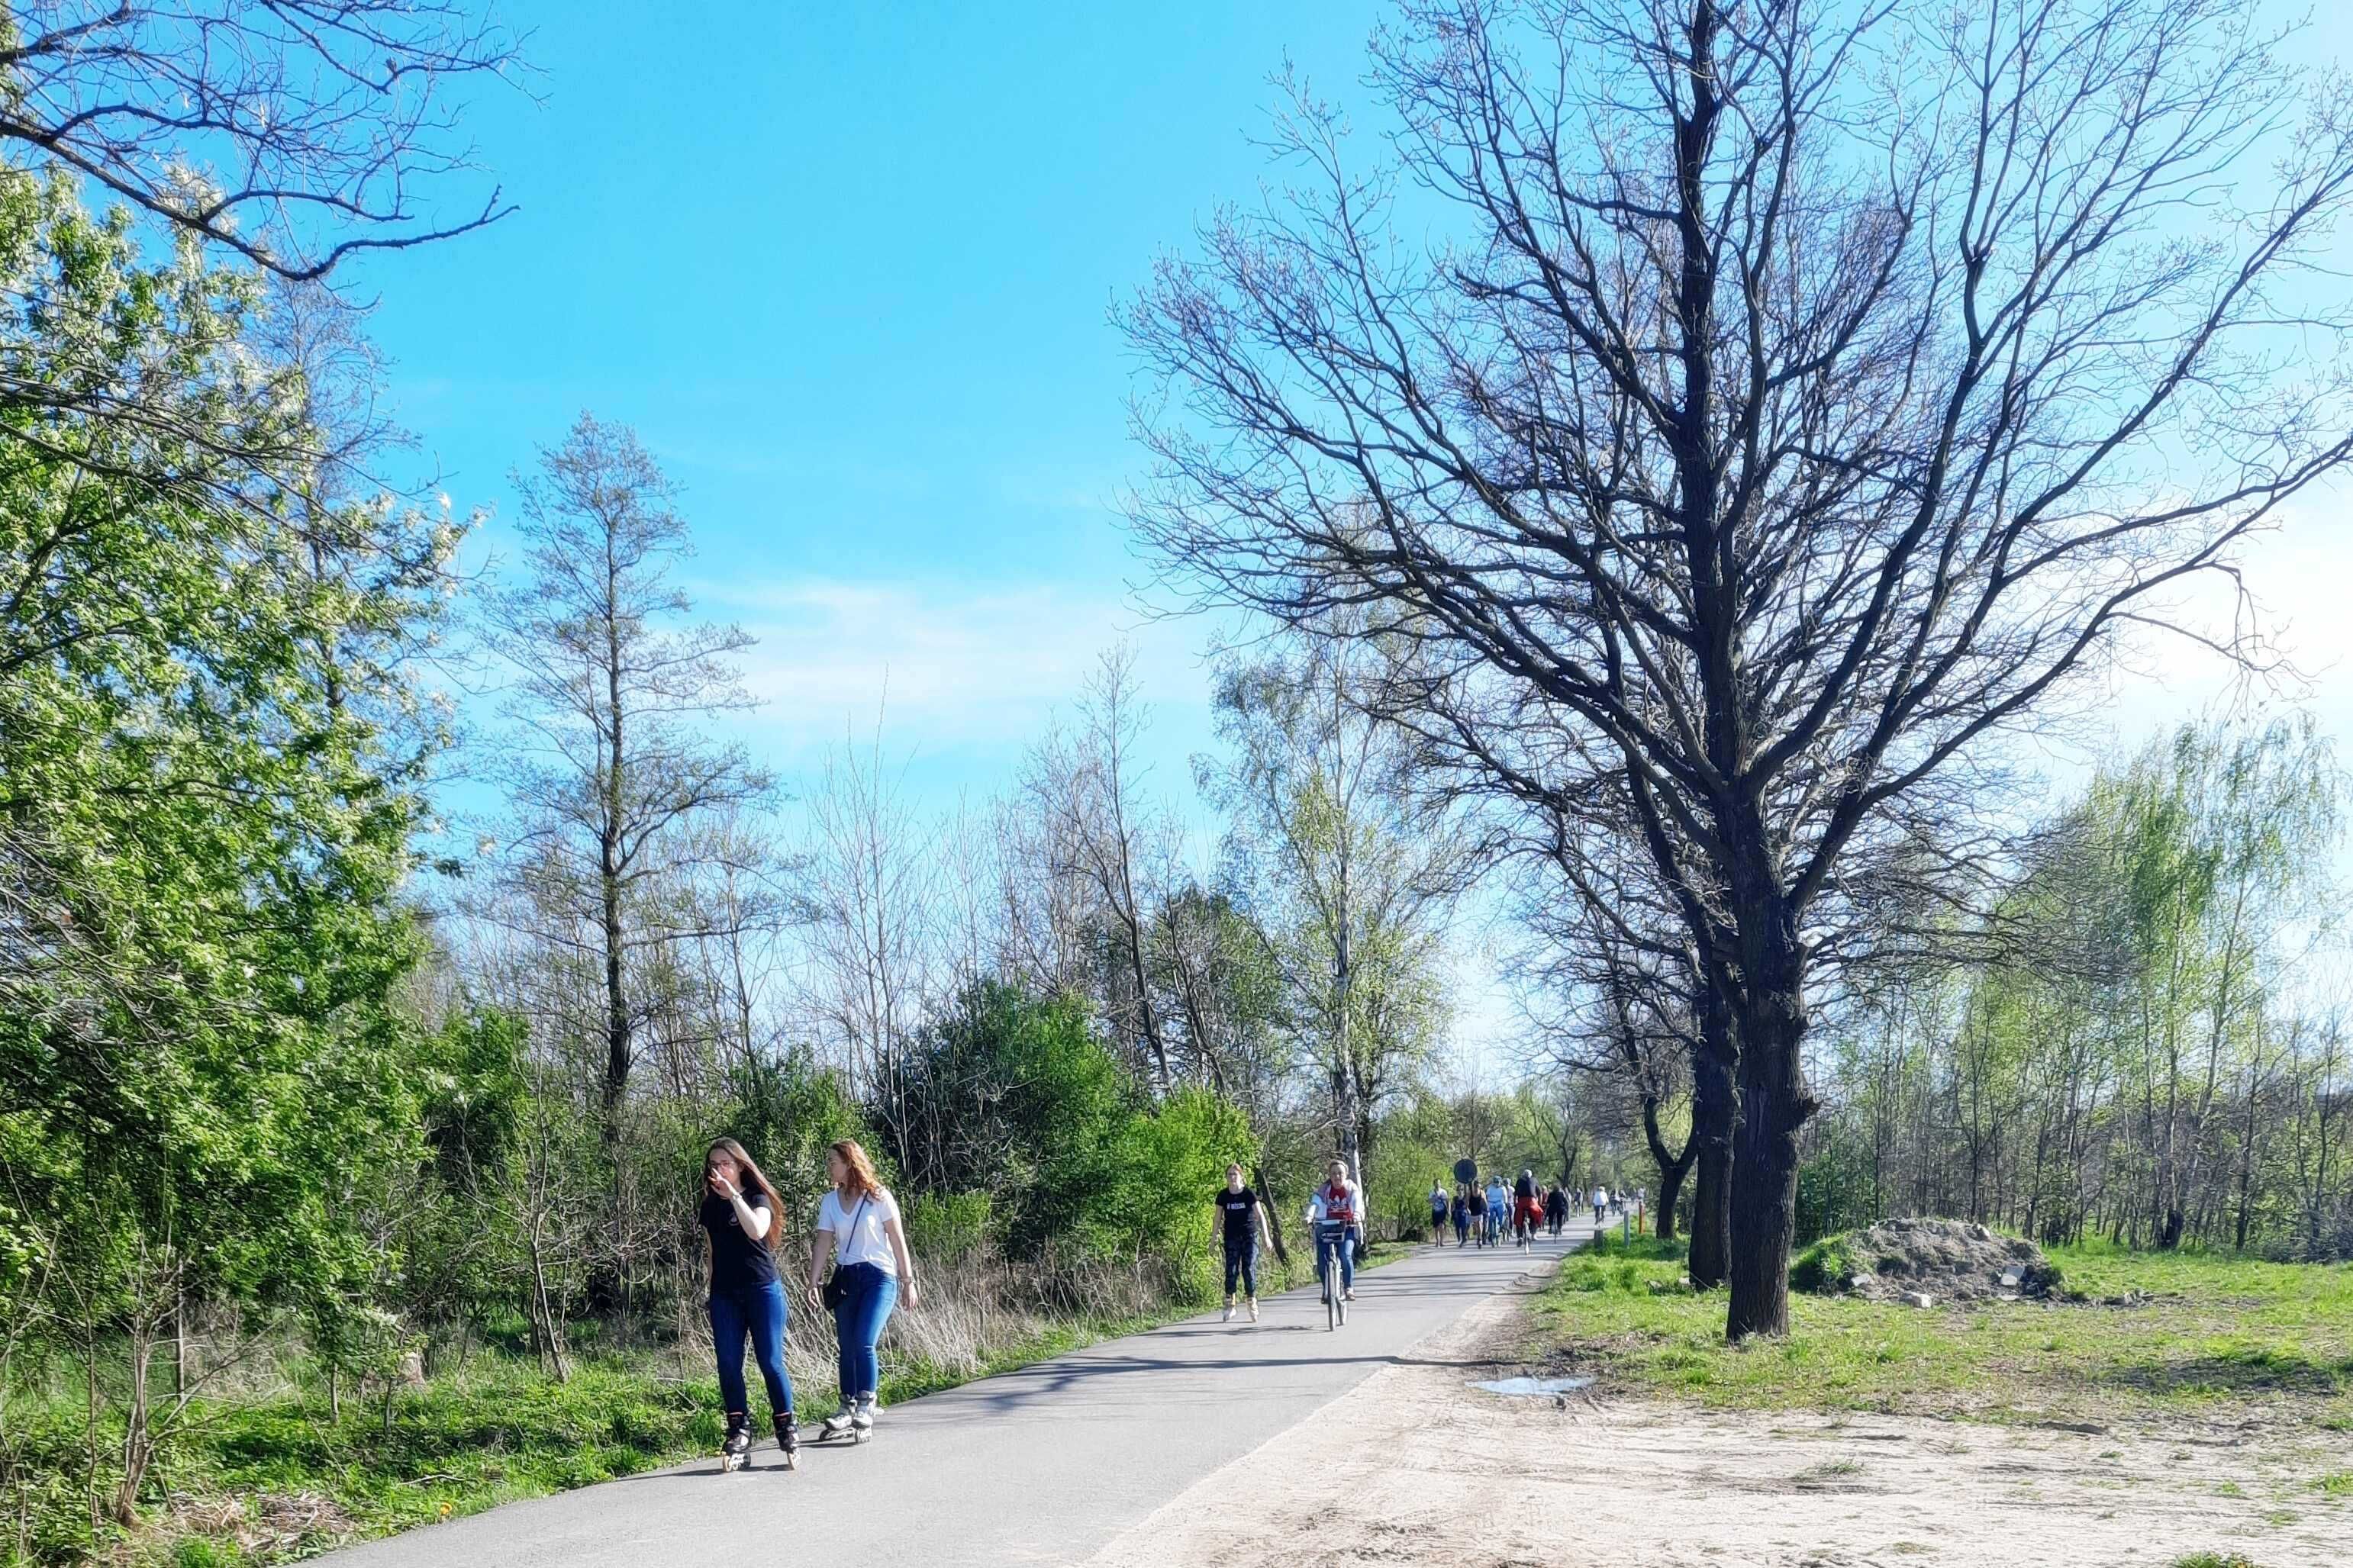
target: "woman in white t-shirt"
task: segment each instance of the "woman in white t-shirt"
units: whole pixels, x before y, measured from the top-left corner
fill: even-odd
[[[812,1248],[807,1289],[822,1305],[828,1258],[836,1260],[839,1299],[832,1307],[839,1348],[840,1409],[825,1423],[829,1436],[850,1431],[861,1440],[872,1430],[879,1389],[879,1342],[885,1323],[902,1292],[911,1309],[919,1305],[919,1293],[897,1204],[879,1182],[868,1154],[857,1142],[845,1140],[829,1146],[828,1161],[832,1187],[821,1201]]]

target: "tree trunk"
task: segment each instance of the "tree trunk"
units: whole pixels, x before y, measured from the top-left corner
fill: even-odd
[[[1658,1100],[1656,1095],[1645,1094],[1642,1100],[1642,1121],[1646,1142],[1659,1173],[1657,1194],[1657,1235],[1661,1240],[1672,1240],[1675,1230],[1674,1212],[1683,1182],[1694,1159],[1697,1146],[1696,1137],[1687,1138],[1683,1151],[1671,1156],[1658,1125]]]
[[[1802,1004],[1794,990],[1757,997],[1740,1029],[1741,1048],[1737,1070],[1740,1118],[1735,1135],[1731,1205],[1727,1337],[1735,1342],[1756,1335],[1784,1336],[1788,1331],[1788,1265],[1794,1226],[1799,1128],[1805,1111],[1798,1049],[1803,1032]]]
[[[1262,1163],[1254,1163],[1251,1175],[1253,1188],[1258,1194],[1265,1210],[1269,1237],[1278,1260],[1287,1268],[1291,1260],[1282,1235],[1280,1205],[1271,1191]]]
[[[1734,1141],[1738,1104],[1734,1080],[1735,1053],[1729,1010],[1711,987],[1702,998],[1702,1048],[1694,1053],[1694,1126],[1686,1152],[1693,1153],[1695,1177],[1688,1252],[1689,1275],[1695,1289],[1713,1289],[1725,1284],[1729,1277],[1730,1220]]]

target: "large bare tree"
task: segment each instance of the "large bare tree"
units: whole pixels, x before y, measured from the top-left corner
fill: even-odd
[[[2249,0],[2029,0],[1969,7],[1799,0],[1430,0],[1376,40],[1373,78],[1393,122],[1388,163],[1355,168],[1335,109],[1301,89],[1280,142],[1295,176],[1256,212],[1221,215],[1192,257],[1166,259],[1129,318],[1133,341],[1158,375],[1140,422],[1159,473],[1134,510],[1142,537],[1193,594],[1301,625],[1361,606],[1366,636],[1419,643],[1432,696],[1485,763],[1570,795],[1593,765],[1623,769],[1645,843],[1735,1023],[1741,1112],[1735,1154],[1728,1333],[1784,1333],[1817,911],[1855,865],[1901,851],[1920,792],[1943,791],[1987,742],[2062,701],[2147,623],[2171,624],[2194,583],[2230,571],[2234,545],[2348,455],[2345,294],[2314,271],[2353,184],[2345,93],[2289,70]],[[1398,237],[1404,221],[1444,237],[1426,247]],[[1573,747],[1518,744],[1565,729]]]

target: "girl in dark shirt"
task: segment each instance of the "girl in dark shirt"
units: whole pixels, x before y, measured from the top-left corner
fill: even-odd
[[[726,1426],[722,1466],[730,1471],[742,1464],[750,1444],[744,1357],[747,1341],[765,1384],[785,1468],[797,1468],[797,1444],[791,1388],[783,1360],[787,1310],[776,1260],[782,1204],[769,1183],[739,1142],[721,1138],[706,1154],[705,1190],[697,1222],[708,1233],[710,1266],[709,1311]]]

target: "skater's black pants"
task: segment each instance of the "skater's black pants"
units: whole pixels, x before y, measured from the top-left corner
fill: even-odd
[[[1255,1259],[1256,1247],[1254,1238],[1237,1242],[1229,1238],[1224,1244],[1224,1294],[1229,1298],[1235,1295],[1238,1280],[1249,1297],[1254,1299],[1256,1294]]]
[[[772,1413],[789,1413],[793,1407],[792,1391],[785,1367],[783,1349],[787,1308],[780,1281],[771,1280],[713,1292],[708,1302],[723,1411],[747,1414],[744,1360],[747,1341],[765,1385]]]

